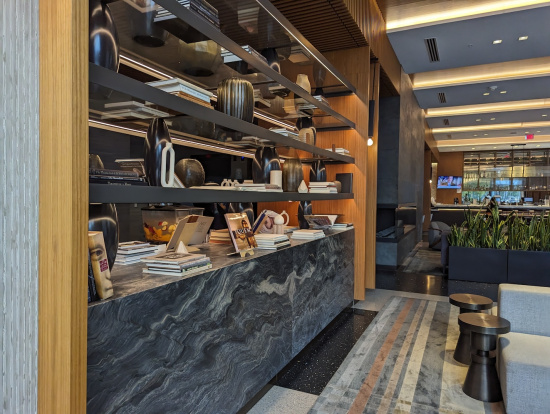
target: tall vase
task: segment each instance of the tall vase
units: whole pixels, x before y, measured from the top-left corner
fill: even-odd
[[[132,7],[128,9],[132,30],[132,36],[135,42],[136,42],[143,46],[153,48],[160,47],[164,45],[169,35],[170,34],[160,26],[153,22],[157,12],[155,9],[155,2],[151,0],[129,0],[135,3],[141,3],[142,6],[149,10],[145,12],[142,12]]]
[[[314,161],[311,165],[309,179],[310,177],[310,182],[326,182],[327,178],[325,165],[324,161],[323,161],[319,159]]]
[[[89,214],[88,231],[101,231],[103,234],[106,250],[108,260],[109,268],[112,269],[116,258],[119,240],[119,227],[117,211],[115,204],[89,204]]]
[[[298,217],[299,225],[300,229],[309,229],[309,224],[305,218],[306,215],[312,215],[312,205],[311,201],[302,201],[299,203],[298,210]]]
[[[283,172],[282,176],[283,182],[283,191],[288,192],[297,192],[299,186],[301,182],[304,178],[303,173],[302,164],[300,160],[297,155],[296,150],[292,150],[291,155],[293,157],[286,160],[283,165]]]
[[[226,114],[243,120],[249,122],[253,122],[254,100],[254,92],[252,84],[245,80],[238,78],[228,78],[219,83],[217,91],[217,110]]]
[[[162,151],[166,144],[171,142],[170,133],[165,121],[161,118],[154,118],[150,123],[145,141],[144,152],[145,152],[144,156],[145,170],[147,177],[150,186],[161,186]]]
[[[270,177],[270,172],[273,170],[281,170],[281,166],[276,148],[274,147],[262,147],[257,149],[255,155],[252,166],[253,183],[269,183]]]
[[[298,74],[296,82],[296,84],[305,90],[310,94],[311,92],[311,87],[308,76],[305,74]]]

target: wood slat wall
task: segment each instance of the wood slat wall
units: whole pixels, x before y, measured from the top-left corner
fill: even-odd
[[[88,170],[88,2],[77,0],[39,0],[40,90],[40,187],[39,202],[39,337],[38,360],[38,412],[43,414],[86,413],[87,273]]]

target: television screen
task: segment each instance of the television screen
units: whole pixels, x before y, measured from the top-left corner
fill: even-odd
[[[438,177],[437,188],[440,189],[460,189],[462,186],[462,177],[456,176],[440,176]]]

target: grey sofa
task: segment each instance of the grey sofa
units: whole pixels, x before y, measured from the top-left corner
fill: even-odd
[[[501,335],[498,340],[498,371],[506,410],[508,414],[522,413],[550,413],[550,288],[523,285],[499,284],[498,315],[510,321],[511,327],[511,332],[505,335]]]

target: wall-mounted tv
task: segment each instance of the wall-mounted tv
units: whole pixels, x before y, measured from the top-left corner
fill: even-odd
[[[462,177],[458,176],[440,176],[438,177],[437,188],[440,189],[461,189],[462,187]]]

